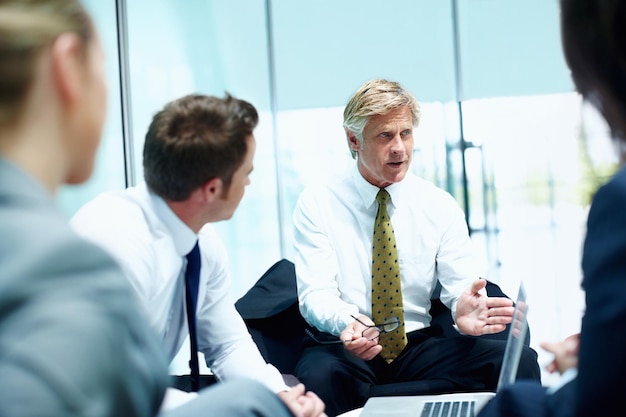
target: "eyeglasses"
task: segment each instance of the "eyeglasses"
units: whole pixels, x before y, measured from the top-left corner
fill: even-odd
[[[392,317],[384,320],[382,324],[367,325],[357,318],[351,315],[351,317],[367,328],[360,334],[368,340],[373,340],[379,337],[380,334],[392,332],[398,328],[400,324],[398,317]],[[309,329],[305,329],[306,334],[319,344],[335,344],[351,342],[353,340],[322,340],[316,337]]]
[[[358,319],[357,317],[351,316],[353,318],[361,324],[367,328],[362,332],[362,336],[369,340],[373,340],[379,337],[380,334],[392,332],[398,328],[400,323],[398,317],[393,317],[385,319],[382,324],[367,325]]]

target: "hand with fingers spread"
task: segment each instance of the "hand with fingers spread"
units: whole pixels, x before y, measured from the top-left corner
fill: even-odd
[[[487,281],[483,279],[476,279],[470,288],[463,292],[457,303],[455,322],[460,330],[466,334],[475,336],[496,333],[503,331],[512,320],[514,309],[512,301],[505,297],[488,297],[482,290],[486,287]]]
[[[561,342],[541,342],[540,345],[543,349],[553,354],[555,359],[546,366],[546,370],[551,373],[558,371],[562,375],[567,369],[578,367],[578,358],[579,340],[580,334],[575,334],[568,337]]]
[[[344,341],[344,346],[347,351],[359,358],[365,360],[371,360],[382,351],[382,346],[378,344],[378,339],[376,338],[371,340],[363,336],[363,332],[367,329],[366,325],[374,325],[374,323],[368,316],[360,315],[357,319],[345,328],[340,335],[341,340]]]
[[[287,391],[285,391],[278,393],[279,398],[283,401],[295,417],[327,417],[324,411],[325,410],[325,406],[321,399],[314,393],[310,391],[306,392],[304,384],[298,384]]]

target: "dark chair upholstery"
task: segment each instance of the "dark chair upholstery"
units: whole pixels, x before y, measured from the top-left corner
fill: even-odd
[[[261,353],[266,360],[271,363],[283,374],[293,374],[296,365],[303,350],[304,330],[307,324],[299,312],[294,264],[286,259],[282,259],[273,265],[235,305],[245,322],[251,335],[258,346]]]
[[[278,368],[288,382],[296,383],[293,373],[306,343],[311,342],[305,332],[305,328],[311,329],[299,313],[294,263],[283,258],[272,266],[235,305],[245,322],[264,359]],[[409,395],[450,392],[453,388],[447,380],[427,380],[372,386],[369,396]],[[457,335],[449,309],[439,299],[438,289],[434,292],[431,306],[432,326],[440,327],[444,335]],[[486,290],[489,296],[506,296],[496,284],[488,282]],[[507,331],[496,334],[479,336],[505,340]],[[530,332],[526,336],[526,345],[530,343]]]

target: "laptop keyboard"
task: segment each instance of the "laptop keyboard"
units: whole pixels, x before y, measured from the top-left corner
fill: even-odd
[[[434,402],[425,402],[422,412],[421,417],[475,417],[475,401],[436,401]]]

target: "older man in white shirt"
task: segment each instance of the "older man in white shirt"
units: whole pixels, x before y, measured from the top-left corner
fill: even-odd
[[[503,331],[512,318],[512,301],[504,297],[487,297],[484,289],[486,281],[479,278],[463,213],[451,195],[409,172],[414,145],[413,130],[419,121],[419,105],[413,96],[399,84],[385,80],[367,81],[352,97],[344,110],[344,125],[350,150],[357,161],[354,169],[328,184],[306,188],[300,196],[294,213],[296,268],[300,309],[307,322],[322,333],[305,350],[297,366],[296,376],[319,395],[326,404],[327,414],[332,416],[364,405],[371,385],[424,380],[441,381],[434,390],[495,390],[505,347],[504,341],[469,337]],[[453,319],[460,332],[458,337],[444,337],[430,326],[430,298],[438,282],[441,286],[441,301],[451,310]],[[525,347],[520,364],[520,377],[540,380],[536,351]]]

